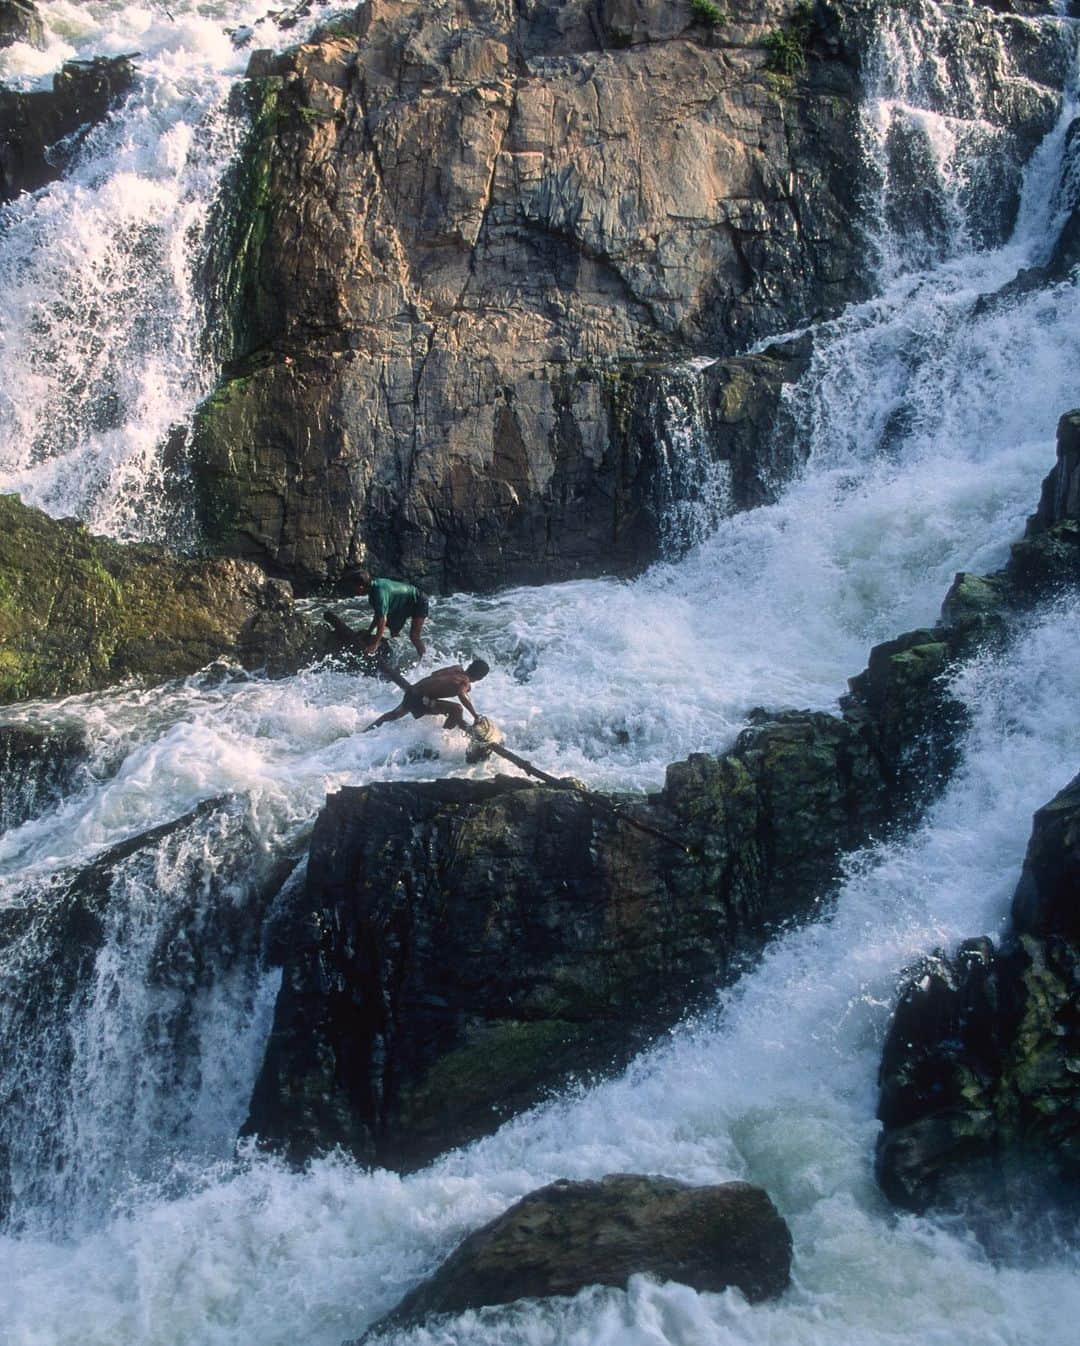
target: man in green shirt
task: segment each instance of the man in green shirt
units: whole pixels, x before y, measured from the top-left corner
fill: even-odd
[[[429,613],[429,602],[427,596],[415,586],[400,581],[379,577],[372,577],[369,572],[361,568],[353,568],[343,577],[346,589],[360,596],[369,595],[373,612],[365,653],[374,656],[388,628],[391,636],[396,637],[409,620],[409,638],[421,658],[427,648],[421,637],[422,628]]]

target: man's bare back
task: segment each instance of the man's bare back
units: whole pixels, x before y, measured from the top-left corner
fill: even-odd
[[[465,728],[463,706],[475,721],[478,717],[468,695],[474,682],[485,676],[489,670],[487,664],[480,660],[474,660],[467,669],[455,665],[437,670],[414,684],[410,684],[400,676],[394,678],[405,694],[399,706],[376,719],[364,732],[374,729],[387,722],[399,719],[409,714],[418,719],[427,715],[445,715],[444,728]],[[455,697],[459,703],[445,699]]]

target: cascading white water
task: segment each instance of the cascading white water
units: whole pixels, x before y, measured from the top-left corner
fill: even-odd
[[[43,75],[75,55],[136,53],[137,82],[122,106],[89,135],[65,179],[0,209],[0,491],[11,491],[55,516],[75,515],[105,534],[129,540],[177,540],[177,502],[169,497],[166,449],[170,430],[185,423],[215,381],[198,274],[213,202],[243,133],[243,121],[228,113],[228,94],[247,64],[250,48],[235,44],[229,32],[259,22],[258,41],[267,46],[287,40],[265,16],[285,11],[268,3],[123,5],[61,2],[39,5],[50,40],[44,53],[21,45],[0,53],[0,77]]]
[[[787,936],[716,1007],[609,1084],[535,1112],[407,1179],[327,1159],[296,1175],[261,1157],[228,1162],[221,1140],[244,1105],[265,985],[254,950],[220,990],[185,1000],[200,1029],[179,1071],[167,1045],[151,1046],[162,1003],[145,994],[145,953],[169,924],[168,901],[121,906],[90,991],[98,998],[67,1030],[91,1068],[72,1074],[74,1109],[63,1114],[67,1164],[98,1166],[75,1220],[64,1209],[67,1178],[41,1173],[26,1231],[0,1241],[0,1322],[14,1345],[331,1346],[358,1334],[465,1233],[541,1182],[629,1169],[705,1181],[741,1176],[765,1185],[793,1227],[796,1284],[771,1307],[639,1281],[628,1292],[589,1291],[570,1302],[474,1315],[408,1338],[425,1343],[893,1346],[898,1342],[1065,1346],[1080,1308],[1076,1254],[1049,1247],[1027,1264],[991,1266],[963,1232],[888,1212],[872,1181],[876,1063],[899,973],[928,948],[1001,927],[1035,809],[1076,771],[1080,745],[1074,698],[1080,672],[1075,599],[1041,612],[1006,655],[965,667],[957,688],[974,713],[960,773],[910,840],[856,857],[829,920]],[[687,557],[630,583],[589,582],[436,603],[429,661],[482,652],[495,666],[475,700],[496,713],[511,742],[556,771],[623,788],[654,788],[668,760],[727,743],[753,704],[831,706],[873,641],[932,620],[955,569],[992,569],[1021,530],[1051,462],[1056,417],[1079,400],[1080,312],[1074,281],[993,299],[1018,270],[1047,260],[1069,192],[1068,107],[1027,168],[1016,228],[1005,246],[971,253],[964,194],[930,249],[883,211],[884,292],[816,331],[813,367],[793,392],[795,414],[812,451],[807,471],[774,506],[727,520]],[[0,837],[0,904],[60,882],[65,868],[225,792],[242,795],[248,834],[270,855],[296,845],[327,789],[358,781],[466,773],[459,744],[429,724],[356,735],[393,698],[386,690],[329,668],[277,683],[206,675],[153,694],[131,690],[18,709],[20,719],[83,725],[92,760],[65,802]],[[947,128],[914,81],[892,80],[883,101],[918,110],[930,131],[971,146],[954,122],[980,112],[949,107]],[[922,5],[918,41],[897,8],[886,31],[931,58],[929,31],[949,32],[950,16]],[[208,1098],[191,1071],[219,1056],[229,1040],[238,1068]],[[952,192],[955,160],[932,160],[936,197]],[[117,1115],[129,1125],[112,1168],[101,1159]],[[178,1172],[165,1173],[151,1133],[165,1125]],[[135,1076],[151,1091],[140,1110],[122,1111]],[[869,105],[868,135],[888,121],[880,105]],[[124,1006],[109,1042],[112,998]],[[168,1107],[152,1093],[179,1086]],[[118,974],[130,947],[131,983]]]

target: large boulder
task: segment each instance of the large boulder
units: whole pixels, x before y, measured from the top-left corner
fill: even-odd
[[[53,78],[51,89],[19,92],[0,87],[0,202],[10,200],[23,191],[33,191],[64,175],[87,131],[103,119],[131,88],[136,74],[130,57],[120,56],[66,62]]]
[[[379,1339],[383,1332],[420,1322],[433,1314],[454,1314],[524,1298],[569,1296],[592,1284],[623,1288],[632,1274],[645,1273],[714,1294],[735,1286],[753,1303],[777,1296],[789,1285],[792,1248],[789,1229],[764,1191],[744,1182],[694,1188],[672,1179],[620,1174],[593,1181],[559,1181],[532,1193],[467,1238],[431,1277],[406,1296],[394,1311],[364,1335],[363,1342]]]
[[[196,419],[193,454],[207,535],[226,552],[258,556],[280,573],[314,582],[360,557],[436,588],[475,588],[632,569],[654,558],[663,539],[652,485],[668,451],[654,412],[669,394],[685,403],[689,356],[729,356],[756,338],[807,322],[866,292],[870,277],[857,229],[858,75],[855,51],[834,11],[816,10],[807,69],[797,80],[770,72],[763,38],[791,9],[783,0],[752,0],[715,29],[698,22],[688,1],[484,0],[463,12],[456,0],[374,0],[292,52],[252,57],[248,94],[254,129],[228,200],[236,204],[217,269],[232,369]],[[748,384],[760,374],[773,383],[779,371],[758,359],[730,376],[724,401],[765,454],[774,432],[762,398],[750,415]],[[706,424],[700,462],[725,456]],[[736,469],[731,507],[758,502],[753,488],[741,497]],[[707,376],[691,395],[709,403],[714,395]]]
[[[883,824],[886,796],[873,754],[858,732],[829,716],[805,715],[769,722],[745,733],[724,759],[699,755],[670,767],[664,792],[647,800],[588,795],[507,778],[350,786],[330,797],[312,836],[306,884],[276,952],[286,965],[273,1030],[246,1128],[297,1161],[338,1144],[382,1164],[408,1167],[489,1130],[575,1073],[609,1069],[700,1001],[780,924],[806,914],[837,871],[840,852]]]
[[[822,714],[792,713],[760,718],[722,758],[700,754],[669,767],[664,791],[648,799],[602,796],[507,778],[350,786],[330,797],[313,833],[306,881],[274,952],[285,966],[274,1026],[246,1129],[298,1161],[339,1144],[366,1159],[406,1168],[491,1129],[576,1073],[610,1069],[712,992],[781,925],[807,915],[837,875],[841,855],[887,825],[894,799],[865,726]]]
[[[0,702],[96,690],[131,677],[157,680],[189,674],[219,658],[231,658],[246,667],[282,671],[297,665],[320,643],[309,622],[296,610],[288,584],[268,579],[250,561],[181,559],[158,547],[124,545],[93,535],[75,520],[55,520],[9,495],[0,497]]]
[[[879,1112],[883,1127],[877,1146],[877,1176],[888,1198],[907,1209],[956,1208],[993,1217],[1080,1202],[1080,932],[1080,780],[1080,775],[1035,815],[1031,840],[1013,903],[1011,932],[996,950],[987,938],[969,940],[952,957],[937,954],[920,967],[901,995],[882,1054]]]

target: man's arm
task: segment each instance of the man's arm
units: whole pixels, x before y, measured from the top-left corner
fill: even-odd
[[[365,648],[365,652],[370,655],[375,653],[384,635],[387,622],[387,608],[381,582],[377,579],[372,582],[369,591],[369,597],[373,611],[373,618],[368,632],[369,640]]]
[[[372,626],[369,630],[369,639],[364,652],[370,655],[375,653],[378,648],[386,629],[386,616],[378,616],[377,621],[373,621]]]
[[[462,690],[458,695],[459,700],[475,721],[480,718],[474,708],[468,696],[466,691]]]

